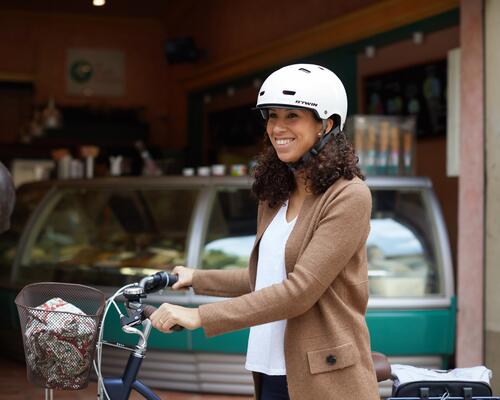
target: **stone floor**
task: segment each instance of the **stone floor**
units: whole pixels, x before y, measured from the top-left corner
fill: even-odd
[[[26,377],[26,370],[24,364],[13,360],[0,358],[0,400],[30,400],[45,399],[45,389],[36,387],[29,384]],[[163,391],[157,390],[157,395],[163,400],[248,400],[252,397],[244,396],[234,396],[211,394],[199,394],[169,391]],[[91,382],[87,388],[83,390],[73,391],[54,391],[53,400],[95,400],[97,391],[95,382]],[[141,395],[130,396],[130,400],[139,400],[144,398]]]

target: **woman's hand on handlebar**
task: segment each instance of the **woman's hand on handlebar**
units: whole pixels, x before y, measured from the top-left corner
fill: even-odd
[[[185,266],[176,266],[172,271],[172,273],[177,275],[178,276],[178,280],[177,281],[172,287],[173,290],[177,290],[190,287],[192,284],[194,269],[183,267]]]
[[[201,319],[198,308],[188,308],[167,303],[163,303],[149,318],[151,320],[153,327],[165,333],[173,333],[173,327],[177,325],[192,330],[201,327]]]

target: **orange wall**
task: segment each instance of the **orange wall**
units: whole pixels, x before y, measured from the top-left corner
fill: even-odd
[[[57,103],[67,106],[88,105],[96,107],[146,107],[146,118],[151,125],[153,139],[156,144],[168,146],[167,127],[168,102],[165,91],[167,76],[166,63],[163,52],[163,42],[165,35],[163,24],[159,21],[148,19],[105,18],[87,17],[67,14],[0,12],[0,76],[16,76],[21,75],[32,77],[35,85],[35,103],[40,104],[45,103],[50,96],[54,96]],[[125,56],[125,95],[120,97],[95,97],[73,96],[66,94],[65,81],[65,70],[66,50],[73,47],[122,50]]]
[[[174,131],[181,135],[176,144],[181,147],[186,145],[182,132],[187,132],[187,111],[186,107],[187,97],[182,81],[190,76],[198,67],[203,68],[248,52],[249,50],[286,37],[291,34],[297,33],[361,8],[377,2],[377,0],[354,0],[348,1],[310,0],[306,3],[297,1],[281,0],[270,1],[264,0],[245,1],[212,0],[208,2],[187,1],[172,5],[166,17],[167,36],[171,37],[182,36],[193,36],[198,47],[206,53],[204,58],[194,65],[174,65],[169,67],[168,92],[170,96],[169,103]]]
[[[311,0],[307,3],[284,0],[269,2],[264,0],[244,1],[211,0],[210,2],[187,1],[171,3],[164,10],[164,14],[154,18],[95,17],[75,14],[0,11],[0,75],[30,75],[34,77],[37,103],[44,103],[51,94],[62,105],[83,105],[125,107],[147,107],[147,120],[151,125],[151,140],[153,144],[164,147],[181,148],[186,147],[187,109],[187,93],[182,81],[198,69],[244,53],[251,49],[313,27],[377,2],[377,0],[352,0],[348,2],[336,2],[329,0]],[[85,98],[66,95],[64,78],[65,52],[68,47],[118,48],[126,53],[126,95],[120,98]],[[193,36],[197,44],[207,55],[195,65],[167,65],[163,52],[163,42],[167,37]]]
[[[187,110],[187,94],[183,81],[199,69],[246,52],[251,49],[307,29],[375,3],[378,0],[352,0],[348,2],[336,2],[329,0],[311,0],[307,3],[284,0],[269,2],[264,0],[244,1],[211,0],[210,2],[187,1],[172,3],[158,19],[146,18],[98,17],[70,14],[0,11],[0,75],[28,75],[34,78],[37,104],[45,102],[50,95],[54,95],[58,103],[65,105],[82,105],[122,107],[146,107],[148,121],[151,125],[151,140],[154,145],[179,149],[186,146]],[[121,49],[125,54],[126,84],[126,95],[119,98],[88,98],[65,95],[65,50],[70,47],[88,47]],[[193,36],[198,45],[207,55],[196,64],[170,65],[166,63],[163,51],[163,43],[166,38],[185,35]]]
[[[211,0],[207,2],[188,2],[184,5],[174,5],[175,9],[167,14],[167,28],[169,35],[188,34],[193,35],[201,48],[207,50],[207,57],[201,64],[214,63],[238,54],[246,52],[250,49],[307,29],[380,1],[381,0],[357,0],[343,1],[321,0],[310,0],[306,2],[283,0],[255,0],[251,1],[241,0]]]

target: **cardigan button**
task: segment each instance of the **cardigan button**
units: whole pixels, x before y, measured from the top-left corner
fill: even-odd
[[[337,361],[335,356],[330,354],[330,355],[327,356],[326,359],[327,364],[332,365],[334,365],[336,362]]]

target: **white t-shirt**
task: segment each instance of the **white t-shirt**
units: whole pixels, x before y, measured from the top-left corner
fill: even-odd
[[[255,291],[283,281],[286,277],[285,260],[285,247],[289,236],[296,222],[296,218],[289,222],[285,219],[288,206],[288,201],[285,206],[280,209],[264,233],[260,241]],[[286,375],[284,352],[284,334],[287,320],[281,320],[251,327],[249,336],[245,369],[252,371],[271,375]]]

